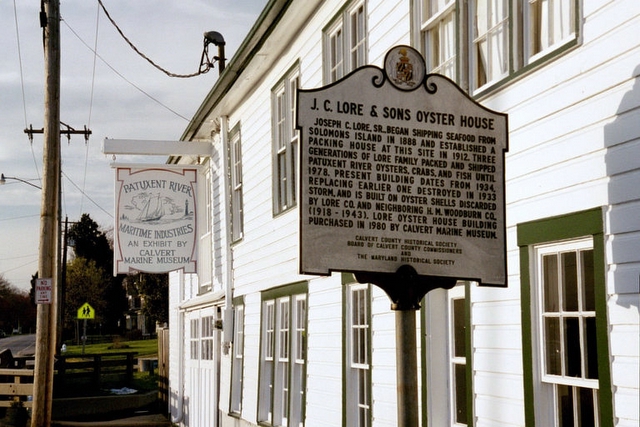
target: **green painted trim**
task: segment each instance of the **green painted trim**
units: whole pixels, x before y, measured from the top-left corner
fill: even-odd
[[[578,238],[584,236],[592,236],[598,234],[602,234],[604,225],[602,207],[575,213],[542,219],[534,221],[522,223],[518,225],[518,230],[517,243],[519,247],[535,244]]]
[[[521,246],[519,250],[520,262],[521,304],[522,342],[523,366],[523,375],[525,411],[525,426],[531,427],[535,426],[534,394],[533,379],[532,317],[531,316],[531,294],[529,250],[528,246]],[[517,233],[520,234],[520,228]]]
[[[262,291],[261,294],[261,301],[276,299],[281,297],[295,295],[304,293],[308,293],[308,281],[300,281]]]
[[[604,237],[604,214],[602,206],[590,210],[518,224],[517,229],[517,239],[520,250],[520,269],[523,361],[525,416],[525,426],[535,427],[535,388],[533,375],[532,336],[531,292],[530,271],[530,245],[590,236],[593,240],[596,311],[596,334],[597,340],[600,423],[600,427],[613,427],[613,395],[612,391],[609,346],[609,329],[606,302],[607,300]]]

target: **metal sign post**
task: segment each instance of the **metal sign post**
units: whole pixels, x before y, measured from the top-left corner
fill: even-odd
[[[385,291],[391,300],[391,309],[395,311],[396,331],[396,368],[397,390],[397,414],[399,427],[417,427],[419,423],[419,410],[416,330],[415,314],[420,308],[420,302],[429,291],[438,288],[451,289],[455,284],[457,279],[423,276],[419,276],[413,267],[404,264],[394,273],[378,273],[358,272],[354,274],[359,283],[372,283]]]

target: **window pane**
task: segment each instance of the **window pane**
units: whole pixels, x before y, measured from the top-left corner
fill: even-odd
[[[574,427],[573,416],[573,404],[572,387],[564,385],[557,385],[558,405],[558,419],[560,427]]]
[[[543,258],[543,269],[544,303],[544,312],[557,312],[559,308],[558,279],[558,264],[556,255],[545,255]]]
[[[591,379],[598,379],[597,347],[596,330],[596,321],[595,317],[589,317],[584,319],[585,339],[585,346],[586,352],[585,356],[586,360],[586,370],[585,377]]]
[[[593,250],[580,251],[581,265],[581,272],[583,296],[583,310],[588,311],[595,311],[595,302],[594,279],[594,267]]]
[[[552,375],[562,375],[561,360],[561,345],[559,323],[559,319],[554,317],[546,317],[544,320],[545,344],[546,355],[545,359],[546,363],[546,373]]]
[[[597,391],[587,388],[579,388],[578,391],[579,395],[579,399],[578,404],[579,405],[578,416],[579,417],[578,424],[581,427],[595,427],[596,425],[595,421],[594,400],[594,395]]]
[[[573,312],[578,310],[578,294],[577,271],[577,259],[576,252],[570,252],[564,253],[561,255],[563,270],[562,268],[563,282],[563,288],[564,292],[563,297],[563,310]]]
[[[454,338],[454,357],[465,357],[465,300],[461,298],[453,300],[453,316]]]
[[[565,338],[565,356],[566,370],[565,375],[572,377],[581,377],[582,373],[582,366],[579,323],[578,318],[564,318]]]
[[[455,421],[460,424],[467,425],[467,403],[466,371],[466,365],[462,364],[454,364],[455,374]]]

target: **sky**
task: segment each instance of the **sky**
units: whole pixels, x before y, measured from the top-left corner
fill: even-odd
[[[169,77],[135,52],[123,38],[101,9],[97,0],[63,0],[60,5],[61,23],[61,85],[60,120],[76,130],[90,129],[92,133],[87,142],[81,134],[61,137],[62,189],[61,217],[73,223],[85,212],[106,231],[114,226],[114,156],[101,154],[104,139],[178,140],[196,111],[218,78],[218,66],[205,74],[190,78]],[[39,25],[40,0],[0,0],[0,172],[8,179],[0,188],[0,273],[9,283],[22,290],[29,290],[31,278],[38,268],[41,190],[11,177],[41,186],[43,134],[36,134],[29,140],[24,128],[42,129],[44,120],[44,59],[42,31]],[[203,33],[216,30],[224,36],[227,62],[231,59],[269,0],[101,0],[112,19],[136,48],[157,65],[171,73],[187,75],[198,71],[203,50]],[[165,163],[166,157],[145,157],[117,156],[116,163]],[[209,45],[209,57],[217,56],[217,47]]]

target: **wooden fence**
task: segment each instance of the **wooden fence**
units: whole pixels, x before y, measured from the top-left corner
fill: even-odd
[[[112,378],[115,376],[124,377],[124,381],[128,384],[132,381],[133,377],[134,367],[138,362],[135,356],[137,352],[122,352],[120,353],[96,354],[89,354],[69,356],[62,355],[57,356],[55,381],[56,387],[64,387],[68,382],[72,380],[76,382],[84,380],[98,389],[107,377]]]
[[[107,379],[111,379],[116,376],[128,383],[133,379],[134,366],[138,363],[134,351],[108,354],[87,354],[79,356],[57,356],[57,361],[55,365],[56,373],[54,379],[55,387],[63,387],[71,381],[75,384],[84,382],[92,387],[99,388]],[[33,395],[34,370],[23,367],[29,365],[28,361],[15,362],[20,367],[0,368],[0,407],[10,407],[13,402],[21,401],[25,407],[31,407],[32,403],[27,397]]]
[[[33,369],[0,368],[0,407],[10,407],[13,402],[22,402],[24,407],[32,407],[32,401],[27,401],[27,396],[33,396],[33,381],[34,373]]]

